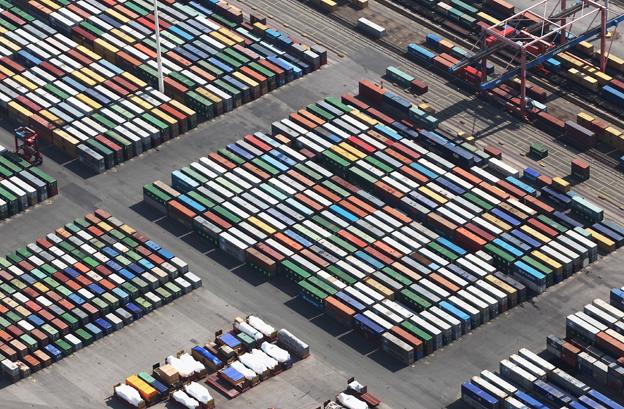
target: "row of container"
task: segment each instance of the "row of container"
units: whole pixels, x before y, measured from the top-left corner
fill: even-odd
[[[483,370],[480,374],[463,383],[461,387],[461,400],[474,409],[531,408],[546,408],[551,407],[577,409],[591,409],[595,408],[616,409],[621,409],[623,406],[537,354],[527,349],[523,348],[508,358],[500,361],[498,373],[487,370]]]
[[[27,124],[39,133],[42,142],[52,144],[72,157],[79,157],[86,165],[99,172],[116,165],[195,126],[196,122],[195,112],[174,100],[149,88],[146,82],[103,59],[100,55],[81,45],[22,11],[22,24],[13,31],[7,31],[2,35],[15,34],[3,39],[8,51],[0,62],[3,78],[0,84],[2,106],[14,121]]]
[[[269,82],[275,83],[274,75],[267,79],[263,71],[252,65],[254,61],[267,60],[286,71],[278,80],[280,86],[284,81],[284,75],[291,79],[318,68],[327,59],[324,50],[318,49],[313,50],[302,44],[296,43],[285,34],[264,25],[262,21],[244,22],[242,12],[225,2],[217,3],[210,2],[185,4],[174,2],[169,5],[162,4],[159,10],[161,26],[167,89],[175,97],[191,99],[200,105],[211,98],[211,88],[204,86],[215,81],[221,88],[221,78],[235,87],[247,86],[243,91],[245,102],[268,91]],[[111,7],[103,2],[99,10],[92,7],[75,18],[71,25],[72,35],[78,40],[104,50],[104,55],[112,61],[132,70],[137,70],[137,74],[154,84],[155,79],[154,48],[151,32],[153,28],[153,18],[150,13],[152,6],[141,0]],[[208,97],[201,99],[194,90],[199,90],[202,95],[207,93]],[[241,104],[237,90],[234,103]]]
[[[342,101],[329,97],[272,124],[272,136],[257,132],[172,173],[172,188],[160,182],[144,186],[144,200],[209,239],[240,262],[247,262],[269,276],[280,272],[296,282],[302,297],[317,307],[327,309],[327,300],[332,298],[350,312],[340,320],[347,325],[355,325],[355,312],[378,317],[379,322],[393,322],[387,316],[379,317],[380,302],[396,300],[419,311],[444,302],[464,319],[470,316],[446,300],[488,274],[499,286],[497,296],[525,291],[525,285],[537,293],[597,258],[597,246],[582,227],[563,225],[549,216],[558,212],[535,197],[539,190],[520,180],[521,172],[498,160],[485,158],[443,143],[443,137],[426,131],[419,133],[354,97],[345,96]],[[476,252],[516,279],[474,266],[482,263],[468,252]],[[425,146],[436,149],[448,157],[471,166],[468,171],[429,151]],[[365,82],[360,90],[371,99],[382,99]],[[485,163],[505,180],[475,165]],[[365,189],[361,189],[335,175],[344,175]],[[375,327],[377,342],[386,331]],[[439,234],[412,219],[423,220]],[[367,193],[371,186],[380,197]],[[480,316],[473,316],[474,322],[484,322]],[[459,224],[449,229],[449,219]],[[402,212],[385,204],[398,205]]]
[[[197,122],[231,110],[319,67],[326,62],[326,52],[319,48],[313,49],[295,42],[284,33],[272,29],[258,21],[254,24],[228,20],[223,14],[228,12],[219,5],[210,4],[212,11],[197,3],[163,5],[161,20],[164,52],[165,96],[148,87],[156,84],[155,54],[148,7],[140,1],[114,5],[83,1],[54,7],[45,14],[53,28],[20,10],[23,20],[13,21],[15,30],[4,33],[3,83],[7,85],[0,89],[1,98],[11,118],[36,128],[47,142],[52,143],[72,156],[77,156],[96,172],[100,172],[191,129]],[[41,13],[44,7],[33,12]]]
[[[230,331],[217,331],[214,341],[194,346],[189,353],[179,352],[174,356],[167,357],[165,364],[154,365],[152,374],[141,372],[126,379],[125,384],[135,389],[140,398],[139,402],[127,398],[126,394],[114,392],[116,396],[136,407],[148,406],[172,398],[176,399],[182,389],[200,404],[202,408],[214,407],[214,401],[206,389],[204,399],[198,399],[198,394],[188,388],[189,382],[202,381],[207,377],[206,383],[229,398],[233,398],[286,369],[290,368],[295,360],[306,358],[309,354],[309,346],[288,331],[283,329],[278,331],[258,317],[251,315],[246,319],[236,318]]]
[[[3,370],[14,381],[62,358],[201,285],[199,278],[189,271],[185,262],[135,230],[104,211],[97,210],[31,243],[0,259],[1,291],[3,296],[0,312],[0,352]]]
[[[500,362],[499,374],[485,370],[462,385],[462,399],[473,408],[532,408],[561,407],[580,409],[596,408],[620,409],[624,406],[582,381],[588,379],[593,384],[608,388],[610,396],[620,396],[624,389],[624,368],[621,361],[624,343],[622,332],[624,313],[624,290],[617,288],[611,290],[610,301],[595,299],[584,307],[582,311],[566,316],[566,340],[553,335],[549,336],[546,343],[548,354],[537,355],[526,349],[522,349],[517,353]],[[555,359],[554,363],[546,360],[549,356]],[[561,364],[565,371],[556,365]]]
[[[563,365],[588,378],[592,378],[597,384],[605,386],[619,395],[624,391],[624,369],[620,359],[622,355],[624,340],[621,334],[622,330],[623,307],[624,291],[620,288],[611,289],[609,302],[598,299],[587,305],[580,311],[566,317],[566,334],[565,341],[555,336],[549,336],[547,340],[547,348]]]
[[[0,145],[0,221],[19,213],[36,204],[46,200],[58,194],[58,185],[56,180],[40,169],[32,165],[17,155]]]

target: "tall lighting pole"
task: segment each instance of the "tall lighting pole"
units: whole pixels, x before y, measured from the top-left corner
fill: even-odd
[[[155,31],[156,45],[157,57],[158,79],[158,86],[160,92],[164,93],[164,87],[163,72],[162,61],[159,24],[158,0],[154,0],[154,11]]]

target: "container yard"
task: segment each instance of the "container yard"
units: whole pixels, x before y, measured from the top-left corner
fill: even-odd
[[[584,5],[489,0],[484,2],[235,0],[159,1],[134,0],[28,1],[0,1],[0,145],[0,264],[0,400],[6,408],[98,407],[313,408],[621,407],[621,271],[624,224],[622,81],[621,1],[609,2],[604,35],[599,31],[602,2]],[[558,13],[577,23],[552,35],[550,21],[540,29],[550,37],[529,45],[537,23]],[[526,51],[526,61],[513,58],[517,49]]]

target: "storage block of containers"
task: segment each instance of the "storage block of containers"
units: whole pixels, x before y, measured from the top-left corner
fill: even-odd
[[[384,101],[385,90],[370,82],[361,81],[359,96],[330,97],[309,105],[272,124],[271,131],[245,135],[242,139],[172,172],[170,185],[159,181],[144,186],[144,201],[188,227],[239,261],[248,264],[268,277],[281,273],[297,284],[301,297],[348,327],[353,327],[407,364],[450,342],[531,296],[566,278],[597,259],[599,250],[609,252],[622,244],[621,227],[603,219],[603,210],[572,192],[565,193],[539,186],[513,167],[468,145],[457,145],[438,133],[416,127],[410,110],[400,111]]]
[[[46,367],[200,286],[202,281],[188,269],[188,265],[169,251],[105,211],[99,209],[65,225],[0,259],[0,267],[2,300],[0,304],[0,360],[3,374],[16,381]]]
[[[72,157],[76,157],[98,174],[195,127],[198,121],[205,121],[236,108],[321,67],[327,62],[326,51],[319,47],[310,47],[295,41],[285,33],[260,23],[244,21],[242,13],[224,2],[163,2],[159,5],[163,55],[164,93],[154,90],[158,83],[153,26],[152,3],[136,0],[119,3],[100,1],[56,2],[32,1],[23,10],[3,0],[0,6],[5,9],[0,17],[0,104],[11,120],[34,127],[45,142],[52,144]]]
[[[37,167],[32,165],[4,147],[0,145],[0,221],[11,217],[25,210],[58,194],[58,188],[57,181],[46,173]]]
[[[624,391],[624,338],[621,334],[624,323],[624,291],[620,288],[613,288],[608,301],[597,298],[577,312],[566,317],[566,335],[564,340],[551,334],[546,341],[546,354],[536,354],[524,348],[501,362],[498,373],[485,370],[461,385],[462,400],[474,408],[520,408],[563,407],[577,409],[603,408],[608,409],[623,409],[623,405],[618,403]]]

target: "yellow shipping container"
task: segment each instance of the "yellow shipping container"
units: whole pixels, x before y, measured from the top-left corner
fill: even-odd
[[[610,68],[611,67],[620,72],[624,72],[624,59],[618,57],[611,54],[609,55],[608,56],[607,64]]]
[[[563,272],[563,265],[540,251],[535,250],[530,254],[533,256],[541,263],[552,269],[554,274],[557,276],[561,275]]]
[[[275,234],[276,230],[272,227],[266,223],[260,220],[257,217],[253,216],[247,220],[251,223],[256,227],[262,231],[270,235]]]
[[[107,80],[103,77],[91,69],[87,67],[84,67],[79,70],[85,75],[86,75],[94,80],[98,83],[101,83]]]
[[[582,78],[581,82],[580,82],[582,86],[593,91],[597,91],[599,87],[599,85],[598,80],[591,76],[587,75]]]
[[[236,43],[237,44],[243,44],[244,42],[244,38],[236,34],[231,30],[224,27],[222,27],[217,31]]]
[[[84,46],[79,44],[76,48],[79,51],[88,57],[96,61],[102,59],[101,55],[100,55],[96,53]]]
[[[259,83],[245,75],[238,71],[232,73],[232,76],[244,83],[250,87],[258,90],[259,92]]]
[[[106,232],[113,230],[113,227],[109,224],[103,221],[101,223],[100,221],[97,225],[100,229]]]
[[[14,120],[23,124],[27,123],[29,118],[33,115],[33,113],[20,104],[14,101],[8,102],[8,107],[9,117]]]
[[[329,148],[332,150],[336,153],[342,156],[347,160],[353,163],[357,161],[359,159],[344,149],[336,145],[334,145]]]
[[[584,54],[591,57],[593,55],[594,49],[594,45],[586,41],[581,41],[583,42],[578,43],[575,48]]]
[[[564,179],[560,177],[553,177],[552,179],[553,187],[557,190],[562,193],[567,193],[570,189],[570,183]]]
[[[4,37],[0,36],[0,45],[1,45],[10,50],[14,52],[17,52],[21,50],[21,47],[13,42]]]
[[[131,236],[136,233],[136,230],[130,226],[126,225],[128,224],[124,224],[118,229],[120,230],[124,233],[129,236]]]
[[[422,103],[418,105],[418,108],[427,113],[428,114],[432,115],[436,113],[435,109],[432,107],[427,103]]]
[[[169,115],[164,112],[158,108],[154,108],[150,111],[158,117],[171,126],[177,126],[178,124],[178,120]]]
[[[214,104],[222,102],[222,98],[212,93],[206,89],[204,88],[197,88],[195,91],[205,97],[212,101]]]
[[[603,252],[610,252],[615,250],[615,242],[598,232],[590,228],[585,228],[586,232],[587,230]]]
[[[352,109],[349,114],[361,122],[363,122],[368,125],[372,127],[378,124],[380,122],[375,119],[367,115],[356,109]]]
[[[196,114],[196,112],[187,106],[173,99],[167,102],[167,103],[172,106],[176,109],[189,116],[197,115]]]
[[[9,77],[10,77],[16,74],[15,73],[3,65],[0,65],[0,72],[5,75]]]
[[[78,80],[91,87],[95,87],[98,83],[91,78],[85,75],[81,72],[77,70],[75,71],[74,71],[70,74]]]
[[[603,86],[606,85],[612,81],[613,77],[612,77],[605,73],[598,71],[592,75],[598,80],[599,84]]]
[[[102,105],[97,102],[91,98],[84,94],[81,93],[76,95],[76,98],[90,107],[95,110],[98,110],[102,108]]]
[[[321,0],[320,3],[320,4],[324,9],[328,11],[333,12],[337,10],[337,4],[335,1],[331,0]]]
[[[489,222],[493,224],[500,229],[506,231],[512,230],[512,226],[491,214],[487,213],[483,213],[485,214],[482,214],[482,218]]]
[[[620,131],[615,128],[611,127],[609,127],[605,129],[604,134],[604,140],[611,146],[617,149],[621,149],[621,144],[622,134]]]
[[[138,105],[145,110],[148,111],[155,107],[152,106],[152,105],[143,99],[135,95],[133,95],[129,97],[130,101]]]
[[[445,204],[449,201],[444,197],[433,191],[432,190],[425,186],[421,186],[417,189],[424,194],[429,198],[441,204]]]
[[[338,145],[350,153],[356,156],[361,159],[365,158],[368,155],[363,152],[349,144],[345,142],[342,142]]]
[[[46,110],[43,110],[38,113],[40,115],[49,122],[55,125],[56,126],[62,126],[66,123],[64,121],[55,115],[50,112]]]
[[[73,157],[77,156],[77,145],[81,143],[81,141],[63,130],[55,130],[53,133],[53,143],[67,153]],[[56,131],[61,131],[57,133]]]
[[[577,114],[577,123],[583,126],[587,126],[589,124],[594,121],[595,118],[588,114],[584,112],[581,112]]]
[[[13,81],[14,80],[28,89],[28,90],[33,91],[39,88],[40,87],[36,84],[27,79],[21,75],[17,74],[12,77]]]
[[[125,24],[132,20],[129,19],[129,18],[113,9],[109,8],[105,11],[105,12],[114,18],[124,23]]]
[[[497,19],[484,12],[478,12],[476,15],[477,19],[484,22],[494,25],[499,23],[501,22]]]
[[[111,30],[111,34],[115,36],[120,40],[129,45],[134,44],[135,41],[134,38],[128,35],[120,30],[115,28]]]
[[[236,43],[232,40],[220,33],[216,31],[214,31],[209,33],[209,35],[218,41],[227,46],[230,47],[234,46]]]
[[[24,307],[20,305],[19,305],[13,310],[16,312],[20,315],[24,317],[29,317],[31,314],[31,312]]]
[[[40,282],[37,282],[33,284],[33,287],[37,290],[42,294],[43,294],[49,291],[49,289],[47,286]]]
[[[370,287],[380,293],[386,298],[392,300],[394,299],[394,292],[390,289],[377,281],[370,277],[366,277],[363,281]]]
[[[524,232],[532,236],[539,241],[545,244],[549,242],[550,242],[551,239],[531,227],[527,225],[524,225],[519,228]]]
[[[253,32],[257,34],[261,34],[269,28],[268,26],[259,22],[257,22],[253,24]]]
[[[139,378],[135,375],[126,378],[125,383],[130,386],[137,390],[142,398],[147,401],[153,400],[158,394],[156,390],[144,381]]]
[[[148,84],[144,81],[126,71],[123,71],[121,75],[127,80],[133,83],[139,87],[140,88],[144,88],[148,86]]]
[[[101,38],[97,38],[94,42],[94,51],[104,56],[108,61],[115,62],[117,53],[120,50],[105,40]]]
[[[40,2],[51,9],[55,10],[59,10],[61,7],[60,5],[53,1],[49,0],[39,0]]]
[[[504,292],[511,296],[517,295],[517,290],[513,287],[503,281],[492,275],[486,275],[485,280],[496,287],[497,287]]]

